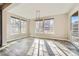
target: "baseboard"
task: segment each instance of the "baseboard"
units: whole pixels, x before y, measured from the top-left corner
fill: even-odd
[[[12,41],[20,40],[28,37],[23,37],[21,38],[16,38],[12,40],[7,41],[7,43],[14,42]]]
[[[56,38],[58,39],[54,38],[42,38],[40,37],[28,36],[34,38],[44,39],[55,40],[59,40],[65,39],[63,41],[70,41],[67,39],[62,38],[60,39]]]

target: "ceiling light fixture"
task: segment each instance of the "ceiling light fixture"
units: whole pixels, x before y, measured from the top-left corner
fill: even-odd
[[[40,20],[40,10],[36,10],[36,20]]]

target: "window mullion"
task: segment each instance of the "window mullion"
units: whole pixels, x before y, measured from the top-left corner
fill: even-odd
[[[44,32],[44,18],[43,21],[43,29],[42,27],[43,30],[43,34]]]
[[[21,34],[21,19],[20,21],[20,30],[19,28]]]

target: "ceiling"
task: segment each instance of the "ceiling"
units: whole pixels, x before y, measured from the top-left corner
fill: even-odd
[[[74,5],[74,3],[18,3],[18,4],[14,6],[14,7],[9,9],[8,12],[10,12],[20,16],[24,17],[28,19],[35,18],[36,16],[36,10],[40,10],[40,17],[47,16],[57,15],[67,13],[71,10]]]

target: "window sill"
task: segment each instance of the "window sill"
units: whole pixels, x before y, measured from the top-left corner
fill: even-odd
[[[38,32],[34,34],[50,34],[50,35],[54,34],[54,32],[50,33]]]

